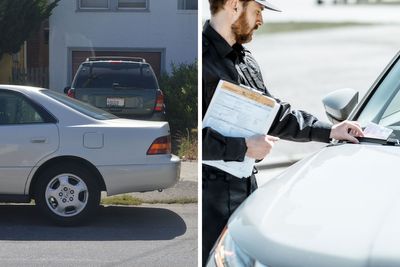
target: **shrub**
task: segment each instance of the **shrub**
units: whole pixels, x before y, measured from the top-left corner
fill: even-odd
[[[184,160],[197,160],[198,150],[197,129],[192,129],[189,133],[189,129],[185,134],[180,133],[178,134],[176,139],[177,143],[177,155]]]
[[[197,61],[190,64],[180,64],[178,65],[172,64],[172,70],[171,74],[163,74],[160,80],[160,87],[163,91],[165,95],[166,113],[167,119],[170,124],[171,131],[171,135],[173,138],[173,153],[180,155],[179,149],[194,151],[193,146],[196,146],[196,159],[197,157],[197,131],[191,134],[189,134],[193,129],[197,129],[198,107],[197,100],[198,90]]]

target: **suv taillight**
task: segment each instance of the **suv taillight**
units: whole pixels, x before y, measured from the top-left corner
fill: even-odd
[[[75,94],[74,89],[69,89],[67,93],[67,97],[68,96],[72,98],[75,98]]]
[[[166,136],[160,137],[153,141],[147,152],[147,155],[168,154],[172,153],[171,152],[171,138],[169,134],[168,136]]]
[[[164,97],[163,92],[159,89],[157,89],[156,104],[154,110],[155,111],[161,112],[164,111]]]

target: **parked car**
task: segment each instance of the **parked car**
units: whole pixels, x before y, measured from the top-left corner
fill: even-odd
[[[105,110],[119,117],[134,119],[152,120],[161,121],[165,120],[165,106],[163,93],[159,87],[157,79],[150,65],[143,58],[123,57],[91,57],[81,64],[73,80],[71,87],[66,87],[64,91],[69,96],[88,103],[94,106]]]
[[[362,100],[356,107],[356,92],[349,90],[341,90],[328,96],[324,101],[327,113],[331,119],[342,120],[347,118],[359,121],[363,127],[372,122],[393,130],[388,140],[360,138],[360,144],[338,143],[329,145],[318,152],[298,162],[257,190],[233,214],[209,258],[208,266],[218,266],[323,267],[327,266],[354,267],[379,267],[400,266],[400,183],[397,166],[400,162],[400,148],[398,140],[400,139],[400,52],[387,67]]]
[[[40,210],[56,223],[67,225],[77,224],[91,217],[99,205],[101,191],[105,191],[110,195],[130,192],[160,190],[174,185],[179,178],[180,168],[180,159],[171,154],[170,130],[167,122],[138,121],[119,118],[105,111],[51,90],[22,86],[0,85],[0,201],[5,202],[30,202],[33,198]]]

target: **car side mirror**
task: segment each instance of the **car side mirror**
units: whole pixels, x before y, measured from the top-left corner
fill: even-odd
[[[71,86],[68,86],[64,88],[64,94],[67,94],[69,90],[70,88],[71,90]]]
[[[340,89],[332,92],[325,96],[322,100],[326,113],[328,118],[331,122],[336,123],[346,120],[358,102],[358,98],[359,94],[356,90],[349,88],[343,88],[345,89]]]

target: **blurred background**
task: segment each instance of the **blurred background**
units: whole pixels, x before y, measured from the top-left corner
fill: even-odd
[[[400,49],[400,0],[363,1],[351,0],[268,0],[284,12],[279,13],[266,10],[263,12],[264,24],[256,33],[251,44],[244,45],[251,51],[260,65],[267,88],[275,97],[292,104],[293,108],[307,111],[315,115],[322,120],[327,121],[321,99],[328,93],[341,88],[352,88],[358,91],[361,99],[386,66]],[[275,175],[294,162],[318,150],[326,144],[312,142],[308,143],[299,143],[279,141],[271,154],[258,164],[260,172],[258,176],[260,183]],[[208,0],[202,0],[202,17],[204,21],[210,17]]]

